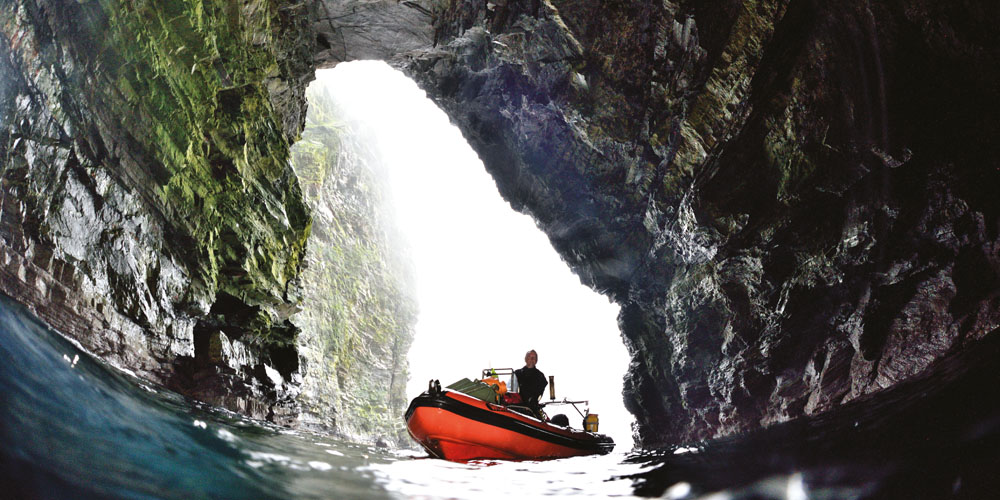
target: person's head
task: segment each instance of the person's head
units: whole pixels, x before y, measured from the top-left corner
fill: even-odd
[[[538,358],[537,354],[535,350],[529,350],[525,356],[525,363],[528,368],[534,368],[537,362]]]

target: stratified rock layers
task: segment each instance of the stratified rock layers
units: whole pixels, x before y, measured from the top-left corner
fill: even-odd
[[[1000,7],[988,1],[965,1],[947,8],[925,1],[866,2],[742,1],[583,2],[567,0],[480,3],[455,0],[437,17],[437,49],[407,56],[400,65],[424,87],[461,128],[513,206],[533,215],[566,261],[586,283],[622,304],[620,326],[633,360],[625,380],[625,401],[637,417],[639,435],[646,445],[724,435],[823,410],[906,379],[952,351],[966,348],[1000,325],[1000,258],[998,132],[1000,49],[988,33]]]

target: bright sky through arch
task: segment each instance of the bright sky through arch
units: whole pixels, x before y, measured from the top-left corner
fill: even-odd
[[[535,349],[539,355],[538,369],[556,378],[557,398],[589,399],[591,412],[600,414],[601,432],[613,436],[619,452],[631,450],[631,415],[623,408],[621,383],[629,362],[616,322],[619,307],[579,282],[529,216],[515,212],[497,192],[496,185],[459,131],[410,79],[382,62],[361,61],[340,64],[334,69],[318,71],[316,84],[329,87],[349,121],[360,121],[376,132],[377,142],[386,161],[398,223],[411,248],[418,288],[419,315],[414,343],[409,354],[410,372],[407,395],[410,399],[426,388],[428,379],[439,379],[444,386],[462,377],[476,377],[483,367],[521,367],[526,350]],[[574,427],[581,427],[580,418],[570,406],[552,413],[566,413]]]

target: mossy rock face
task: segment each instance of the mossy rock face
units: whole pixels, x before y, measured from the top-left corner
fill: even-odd
[[[308,399],[303,418],[326,424],[331,411],[362,415],[357,419],[337,417],[346,432],[396,440],[402,431],[396,414],[401,411],[412,304],[391,293],[394,271],[377,268],[386,257],[376,230],[355,232],[366,225],[375,200],[320,228],[316,237],[330,247],[312,261],[333,263],[337,271],[311,298],[333,290],[334,303],[305,302],[340,314],[322,325],[340,336],[317,357],[334,367],[303,379],[303,367],[315,365],[313,358],[300,358],[299,349],[309,350],[312,328],[303,340],[290,317],[302,308],[302,271],[312,224],[309,207],[333,164],[317,158],[318,171],[304,175],[305,194],[290,164],[290,149],[306,122],[305,89],[314,72],[313,54],[318,52],[318,5],[260,0],[239,3],[217,0],[154,2],[40,0],[6,4],[0,11],[1,118],[6,135],[0,143],[3,160],[3,291],[34,307],[44,319],[112,362],[192,396],[255,416],[291,425],[298,423],[300,387],[324,391],[339,384],[323,374],[338,373],[352,389],[329,400]],[[413,5],[386,4],[387,8],[364,9],[354,19],[426,24],[407,47],[430,46],[429,15]],[[377,192],[351,192],[362,200]],[[399,49],[398,38],[383,50]],[[362,398],[350,403],[348,393]]]
[[[310,87],[308,121],[301,138],[292,149],[292,163],[315,216],[301,280],[303,292],[302,311],[292,319],[300,329],[298,343],[303,365],[302,393],[298,400],[302,408],[301,421],[308,425],[331,429],[357,440],[408,443],[407,433],[400,415],[406,410],[407,353],[412,340],[416,314],[412,274],[404,244],[395,230],[382,163],[377,151],[366,145],[374,142],[338,117],[335,98],[322,89]]]
[[[167,181],[156,190],[169,219],[188,223],[187,231],[198,246],[194,250],[201,280],[253,306],[284,303],[287,283],[296,276],[309,221],[296,181],[287,168],[288,142],[279,117],[272,108],[266,80],[279,72],[275,51],[270,48],[271,25],[279,22],[276,3],[256,2],[238,8],[230,2],[198,2],[104,4],[110,14],[107,50],[117,50],[122,58],[115,77],[119,90],[128,97],[129,109],[155,125],[150,129],[136,129],[139,137],[166,171]],[[254,332],[267,342],[266,331]]]
[[[5,64],[14,64],[3,84],[4,162],[3,193],[18,202],[6,214],[10,228],[21,218],[21,230],[4,235],[5,250],[29,263],[22,276],[4,282],[4,291],[39,307],[40,315],[96,352],[152,378],[213,402],[245,407],[246,399],[260,399],[249,413],[263,417],[285,389],[252,374],[265,364],[278,370],[283,380],[291,380],[299,362],[286,351],[295,344],[296,329],[287,321],[298,300],[296,284],[311,220],[289,161],[289,145],[302,126],[304,82],[310,73],[309,38],[301,39],[306,20],[278,2],[260,1],[236,4],[223,1],[107,2],[25,2],[0,11]],[[195,384],[192,375],[212,364],[199,339],[220,330],[250,350],[252,365],[234,367],[228,375],[248,385],[247,395],[225,401],[223,382]],[[46,259],[31,259],[41,251]]]

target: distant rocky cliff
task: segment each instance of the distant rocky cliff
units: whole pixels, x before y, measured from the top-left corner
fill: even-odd
[[[297,342],[302,363],[302,392],[298,399],[301,408],[300,423],[337,431],[346,436],[359,438],[372,437],[401,444],[409,441],[401,415],[406,410],[407,354],[412,341],[416,315],[415,288],[405,243],[396,231],[381,159],[371,139],[355,125],[341,118],[334,96],[324,87],[310,87],[307,93],[309,107],[306,126],[300,140],[292,147],[292,163],[313,216],[312,229],[301,275],[302,311],[291,318],[300,331]]]
[[[624,396],[646,445],[732,433],[823,410],[902,381],[1000,327],[1000,218],[998,153],[1000,52],[991,24],[1000,14],[1000,4],[990,1],[667,0],[630,2],[561,0],[319,1],[296,3],[200,1],[150,2],[23,0],[0,9],[0,122],[3,165],[1,287],[104,357],[188,392],[279,420],[297,412],[299,363],[290,316],[299,302],[299,278],[311,222],[288,160],[289,146],[304,125],[304,88],[314,68],[362,57],[386,59],[412,76],[458,124],[514,207],[532,215],[582,281],[622,304],[621,330],[632,357]],[[228,370],[212,357],[237,336],[271,372]],[[245,392],[218,389],[238,382]]]

